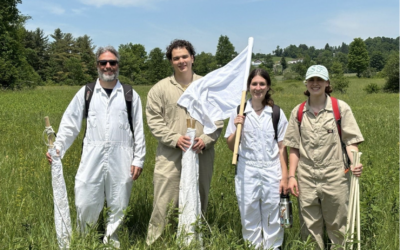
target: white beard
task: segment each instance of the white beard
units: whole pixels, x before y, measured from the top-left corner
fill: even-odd
[[[111,82],[117,79],[119,75],[119,69],[111,75],[107,75],[99,69],[98,70],[98,75],[99,79],[101,79],[103,81],[107,82]]]

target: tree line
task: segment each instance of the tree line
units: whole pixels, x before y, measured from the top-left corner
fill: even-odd
[[[41,85],[81,85],[93,81],[97,76],[96,62],[94,52],[96,48],[91,38],[87,35],[75,37],[70,33],[65,33],[58,29],[48,37],[40,28],[30,31],[25,29],[24,24],[29,17],[21,15],[17,8],[17,4],[21,4],[21,0],[5,0],[0,7],[0,84],[2,89],[16,89]],[[398,64],[399,38],[374,37],[364,40],[357,38],[349,45],[342,43],[339,47],[327,45],[322,49],[317,49],[313,46],[308,46],[304,44],[297,45],[291,45],[285,48],[278,47],[271,54],[253,53],[253,60],[258,59],[262,61],[261,67],[265,68],[273,75],[277,73],[274,57],[281,57],[279,65],[283,70],[282,72],[287,79],[303,78],[308,67],[313,64],[323,64],[335,74],[339,74],[355,72],[359,76],[370,76],[384,69],[388,62],[392,62],[397,52],[397,66]],[[128,43],[122,44],[117,48],[120,54],[120,82],[131,84],[153,84],[172,73],[172,68],[166,58],[163,49],[155,48],[147,53],[144,45]],[[221,35],[218,40],[217,49],[215,55],[205,52],[197,53],[194,65],[194,71],[200,75],[204,75],[216,69],[225,65],[238,54],[227,36]],[[285,57],[300,59],[300,62],[288,67]]]
[[[358,77],[386,77],[387,81],[384,90],[389,91],[399,91],[399,38],[376,37],[364,39],[356,38],[348,45],[344,43],[337,47],[333,47],[328,44],[322,49],[316,49],[313,46],[309,47],[305,44],[301,44],[297,47],[296,45],[291,45],[282,50],[279,46],[273,52],[275,56],[281,56],[280,64],[283,70],[282,73],[285,79],[304,79],[305,74],[308,67],[314,64],[321,64],[326,66],[332,75],[332,80],[337,90],[344,92],[348,84],[348,80],[344,77],[343,73],[356,73]],[[297,58],[297,62],[289,67],[286,61],[285,57]]]

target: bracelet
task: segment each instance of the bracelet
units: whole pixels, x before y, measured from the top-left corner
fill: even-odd
[[[291,178],[295,178],[295,176],[289,176],[287,179],[289,180]]]

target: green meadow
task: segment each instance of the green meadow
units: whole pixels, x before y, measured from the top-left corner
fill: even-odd
[[[53,128],[57,131],[63,113],[72,98],[79,88],[66,86],[54,87],[48,86],[29,90],[0,92],[0,249],[58,249],[54,224],[53,203],[50,168],[45,157],[46,147],[42,138],[44,127],[44,116],[49,116]],[[399,249],[399,94],[368,94],[362,89],[370,83],[375,83],[382,87],[385,79],[366,79],[350,78],[350,85],[346,94],[333,93],[334,96],[345,101],[351,106],[365,139],[359,148],[362,153],[361,161],[365,167],[360,181],[361,225],[361,249]],[[203,223],[202,231],[204,239],[204,249],[252,249],[242,240],[240,218],[234,188],[234,168],[231,164],[232,155],[223,138],[225,128],[215,147],[216,153],[208,210],[205,216],[207,223]],[[145,242],[147,228],[152,209],[153,197],[152,179],[155,159],[155,152],[157,143],[145,124],[147,151],[146,159],[142,176],[134,184],[129,207],[126,212],[125,221],[119,233],[122,249],[200,249],[195,245],[181,248],[176,242],[176,220],[173,215],[161,239],[148,248]],[[82,132],[67,153],[63,160],[64,171],[74,232],[70,249],[101,249],[107,247],[101,242],[107,210],[103,210],[98,223],[85,236],[81,236],[75,231],[76,223],[76,211],[74,203],[74,179],[80,160],[83,133]],[[307,98],[302,94],[305,88],[301,81],[279,82],[275,85],[281,87],[279,92],[273,94],[274,102],[283,109],[287,117],[295,106]],[[285,239],[283,249],[312,249],[312,243],[300,241],[297,201],[293,199],[294,210],[294,227],[285,231]],[[145,106],[147,93],[152,86],[134,86]]]

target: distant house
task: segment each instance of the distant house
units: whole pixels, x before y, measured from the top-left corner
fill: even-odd
[[[303,59],[301,58],[299,59],[292,60],[287,62],[289,64],[294,64],[303,62]]]
[[[252,63],[252,66],[256,66],[257,67],[263,63],[261,60],[255,59],[257,60],[252,61],[251,65]]]

